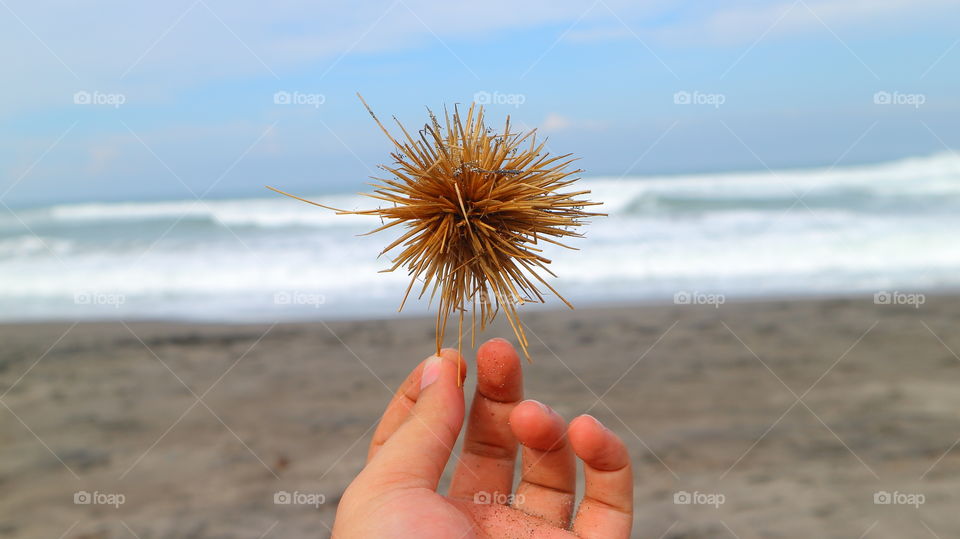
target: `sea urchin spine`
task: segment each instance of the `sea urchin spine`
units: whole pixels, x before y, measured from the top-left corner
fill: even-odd
[[[429,289],[431,302],[439,296],[436,323],[436,347],[439,354],[451,313],[458,317],[458,349],[462,346],[463,322],[469,305],[472,346],[478,317],[481,331],[502,308],[528,360],[528,340],[516,308],[527,301],[545,302],[538,285],[542,285],[573,308],[538,272],[556,276],[545,266],[551,262],[541,254],[540,241],[568,248],[561,239],[581,236],[576,230],[586,218],[606,214],[585,212],[583,208],[602,204],[578,198],[591,191],[559,192],[576,182],[579,169],[566,170],[574,160],[570,154],[553,156],[544,151],[545,142],[536,143],[536,131],[512,133],[509,116],[501,135],[485,128],[483,106],[471,105],[464,119],[455,105],[452,117],[444,109],[444,127],[428,108],[430,120],[415,138],[394,118],[403,136],[394,138],[360,96],[361,102],[394,146],[392,166],[381,166],[392,178],[374,178],[373,192],[365,195],[388,204],[378,209],[351,211],[333,208],[270,188],[280,193],[343,214],[379,216],[384,223],[367,235],[401,225],[407,230],[380,253],[400,249],[388,271],[404,267],[412,278],[400,306],[401,311],[417,280],[422,282],[421,299]]]

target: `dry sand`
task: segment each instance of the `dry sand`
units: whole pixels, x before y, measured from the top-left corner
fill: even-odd
[[[589,409],[629,443],[637,471],[635,537],[960,537],[960,448],[951,451],[960,434],[960,360],[948,348],[960,351],[960,299],[930,296],[922,307],[874,305],[872,298],[788,301],[700,306],[651,306],[526,313],[535,363],[526,367],[527,396],[549,403],[568,419]],[[152,323],[85,323],[74,327],[61,323],[0,326],[0,537],[149,538],[328,536],[339,495],[363,464],[369,436],[390,394],[412,366],[432,351],[432,320],[391,320],[243,326]],[[276,491],[324,494],[320,508],[273,504]],[[124,495],[122,506],[73,503],[77,491]],[[921,506],[873,503],[877,491],[923,495]],[[682,492],[723,495],[721,506],[675,503],[675,493]],[[499,324],[484,336],[512,336],[506,325]]]

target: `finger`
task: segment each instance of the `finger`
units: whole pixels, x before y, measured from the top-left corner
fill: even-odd
[[[524,512],[541,518],[553,525],[562,528],[569,526],[573,510],[576,471],[574,455],[566,439],[566,423],[556,412],[536,401],[529,400],[516,405],[510,417],[510,425],[515,435],[523,446],[522,457],[522,475],[512,505]]]
[[[464,405],[462,388],[458,383],[459,370],[464,371],[460,355],[453,349],[443,349],[440,355],[428,359],[422,366],[420,391],[416,403],[410,411],[408,417],[384,443],[362,473],[365,481],[374,481],[394,487],[421,487],[435,490],[463,423]]]
[[[582,415],[572,421],[568,430],[570,442],[576,454],[584,462],[585,484],[585,493],[573,524],[574,534],[587,539],[629,537],[633,519],[633,478],[630,460],[626,446],[615,434],[590,415]]]
[[[368,451],[367,462],[369,462],[380,448],[409,416],[410,411],[416,402],[420,392],[421,375],[424,364],[431,358],[427,358],[415,367],[401,385],[387,406],[373,435]],[[461,368],[461,384],[466,375],[466,368]]]
[[[420,383],[420,377],[422,369],[428,358],[423,361],[408,375],[392,398],[382,416],[372,438],[368,451],[367,462],[371,460],[378,450],[407,418],[419,395]]]
[[[518,355],[510,343],[498,338],[485,342],[477,351],[477,385],[470,411],[463,447],[463,451],[451,483],[450,496],[456,498],[471,498],[482,494],[494,500],[503,499],[512,491],[514,469],[517,450],[517,440],[509,426],[510,413],[523,396],[523,385],[521,363]]]

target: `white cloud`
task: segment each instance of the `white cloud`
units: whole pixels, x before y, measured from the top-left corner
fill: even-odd
[[[555,112],[549,112],[541,124],[540,129],[550,132],[556,132],[570,130],[575,128],[584,130],[595,131],[607,129],[609,126],[603,122],[593,120],[573,119]]]
[[[542,129],[550,131],[557,131],[566,129],[572,126],[573,122],[568,118],[557,113],[551,112],[545,118],[541,126]]]
[[[87,167],[87,173],[93,175],[101,174],[109,168],[117,159],[120,155],[119,147],[112,145],[96,145],[88,148],[89,157]]]
[[[162,100],[184,88],[198,87],[209,81],[243,77],[284,77],[307,66],[322,74],[343,54],[369,54],[435,44],[438,39],[456,49],[461,42],[490,39],[492,34],[554,28],[558,36],[572,24],[564,39],[578,41],[643,38],[673,45],[708,42],[750,42],[760,36],[785,12],[789,11],[770,34],[795,33],[821,27],[817,16],[837,30],[881,20],[898,22],[912,18],[944,17],[946,7],[956,7],[956,0],[810,0],[794,5],[793,0],[732,0],[712,9],[697,3],[651,0],[640,5],[626,0],[606,0],[601,5],[575,0],[490,0],[480,9],[473,3],[424,0],[349,2],[282,0],[265,3],[252,0],[172,0],[168,2],[122,2],[118,0],[92,0],[88,2],[9,0],[5,3],[16,16],[0,16],[0,49],[16,52],[5,58],[5,76],[19,83],[5,86],[0,113],[28,111],[61,103],[78,89],[122,91],[139,100]]]
[[[753,0],[737,0],[725,2],[711,10],[698,5],[675,9],[669,18],[678,21],[664,25],[652,25],[642,18],[627,21],[630,25],[629,30],[619,19],[613,18],[584,22],[570,31],[564,39],[584,42],[593,41],[630,40],[638,37],[672,45],[711,43],[729,45],[751,43],[762,35],[773,36],[793,35],[824,30],[824,24],[835,30],[858,27],[875,30],[877,24],[901,24],[910,20],[926,21],[943,18],[945,8],[956,12],[958,5],[954,0],[779,0],[772,1]]]
[[[809,0],[799,2],[787,1],[775,2],[765,6],[747,5],[735,5],[718,10],[698,24],[694,22],[692,30],[721,41],[739,41],[755,39],[768,30],[775,35],[791,34],[814,30],[822,30],[824,23],[833,29],[847,26],[898,20],[902,17],[924,17],[935,13],[942,7],[954,5],[945,0]]]
[[[622,25],[612,25],[597,26],[586,28],[575,28],[570,30],[564,39],[568,41],[577,42],[593,42],[630,39],[636,38],[631,30]]]
[[[132,66],[130,77],[160,69],[197,72],[196,68],[262,73],[265,68],[258,59],[277,72],[296,62],[335,58],[345,52],[392,51],[435,39],[450,41],[480,37],[488,33],[578,20],[588,6],[576,0],[515,2],[506,0],[490,0],[478,11],[476,4],[424,0],[351,2],[322,2],[299,0],[278,0],[266,4],[252,0],[221,0],[132,3],[103,0],[79,3],[63,0],[40,3],[23,0],[7,2],[17,17],[0,17],[0,44],[63,70],[56,55],[82,79],[95,74],[116,77]],[[626,0],[606,0],[610,5],[629,13]],[[598,8],[587,19],[609,15]],[[26,60],[14,66],[22,69],[30,66]]]
[[[343,54],[368,54],[436,44],[439,39],[455,50],[461,41],[489,38],[491,34],[552,25],[562,26],[579,19],[590,6],[578,0],[533,0],[526,2],[491,0],[478,9],[477,4],[426,0],[343,2],[307,0],[278,0],[267,3],[250,0],[172,0],[168,2],[122,2],[118,0],[92,0],[87,2],[7,0],[0,16],[0,50],[16,51],[4,60],[5,78],[19,83],[4,87],[0,114],[55,106],[80,89],[118,90],[142,100],[146,95],[161,101],[182,89],[202,86],[205,82],[241,77],[284,77],[292,72],[300,74],[305,66],[323,73]],[[639,12],[626,0],[604,0],[626,18]],[[611,16],[605,9],[593,8],[581,20],[588,21]]]

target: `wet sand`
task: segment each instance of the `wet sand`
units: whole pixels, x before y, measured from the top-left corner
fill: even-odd
[[[534,364],[525,366],[527,396],[544,401],[569,418],[590,410],[629,443],[636,471],[635,537],[960,537],[960,448],[953,447],[960,437],[960,361],[950,349],[960,352],[960,297],[928,297],[921,307],[875,305],[872,298],[786,300],[709,306],[642,306],[525,313]],[[5,325],[0,334],[0,537],[138,538],[328,537],[339,495],[362,466],[372,429],[394,388],[420,359],[432,352],[433,322],[405,317],[393,320],[265,325],[211,325],[160,323],[60,323]],[[273,503],[279,491],[323,494],[319,507]],[[513,337],[503,320],[483,335]],[[922,503],[875,504],[875,494],[889,492],[893,501]],[[89,492],[99,503],[73,503],[77,492]]]

